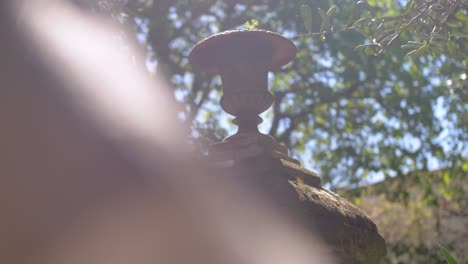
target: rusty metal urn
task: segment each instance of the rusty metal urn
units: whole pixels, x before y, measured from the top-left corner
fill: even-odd
[[[267,79],[269,71],[276,71],[293,59],[296,53],[296,47],[292,42],[279,34],[263,30],[231,30],[211,36],[199,42],[190,53],[190,61],[196,67],[207,72],[220,75],[222,80],[224,93],[220,103],[223,110],[236,117],[233,122],[238,126],[238,132],[234,135],[223,140],[228,141],[250,134],[260,135],[256,126],[263,121],[258,115],[268,109],[272,104],[274,99],[272,94],[268,91],[268,84]],[[274,138],[267,137],[271,140]]]

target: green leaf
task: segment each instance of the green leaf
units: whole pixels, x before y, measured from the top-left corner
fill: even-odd
[[[462,165],[463,172],[464,171],[468,171],[468,162],[464,162]]]
[[[331,17],[333,17],[336,13],[336,8],[337,10],[336,6],[334,6],[330,7],[330,9],[326,12],[326,16]]]
[[[331,18],[327,14],[322,8],[318,8],[319,13],[322,19],[320,30],[320,32],[323,32],[330,31],[332,27],[330,22]],[[325,38],[325,37],[322,33],[322,40],[326,39]]]
[[[455,15],[455,17],[459,20],[464,22],[468,22],[468,17],[464,15],[462,11],[458,11]]]
[[[310,34],[312,30],[312,8],[308,5],[305,4],[301,6],[300,11],[301,16],[305,27],[308,31]]]
[[[439,247],[447,262],[447,264],[458,264],[458,263],[455,259],[447,249],[440,245],[439,246]]]
[[[456,55],[457,47],[454,41],[451,40],[447,42],[447,48],[450,54],[454,55],[455,53]]]
[[[326,19],[327,18],[327,14],[322,8],[318,8],[319,13],[322,19]]]
[[[376,6],[376,2],[378,1],[374,0],[368,0],[367,3],[369,6],[374,7]]]
[[[257,29],[259,25],[259,21],[255,19],[251,19],[253,20],[247,21],[245,22],[244,25],[245,28],[251,30]]]
[[[322,127],[328,122],[322,117],[324,116],[319,116],[321,115],[317,116],[316,116],[315,120],[315,124]]]
[[[362,18],[354,22],[352,26],[354,27],[358,27],[362,26],[367,25],[371,22],[372,22],[372,19],[370,18]]]
[[[414,50],[413,50],[409,52],[404,56],[408,57],[415,57],[419,56],[423,54],[427,47],[427,45],[424,45],[419,48]]]
[[[446,25],[453,29],[463,28],[464,24],[463,22],[456,20],[454,21],[446,21],[445,24]]]
[[[379,42],[382,46],[386,46],[390,44],[390,43],[394,41],[394,39],[398,37],[399,35],[399,33],[397,32],[390,34],[387,36],[386,36],[381,40]]]
[[[365,53],[369,55],[374,55],[379,53],[381,49],[381,47],[379,44],[375,43],[370,43],[372,44],[366,44],[360,45],[355,47],[354,50],[364,50]]]
[[[258,28],[259,24],[259,21],[255,19],[253,19],[252,18],[251,23],[254,28],[254,29]]]
[[[359,7],[360,8],[368,8],[369,6],[369,4],[365,1],[359,0],[361,1],[356,2],[355,6]]]
[[[407,44],[401,46],[401,48],[406,49],[418,49],[425,44],[422,44],[424,43],[412,41],[408,41]]]
[[[329,17],[325,17],[322,21],[320,29],[320,32],[329,31],[331,28],[330,18]]]
[[[452,36],[457,37],[464,38],[468,38],[468,34],[466,33],[460,32],[456,32],[452,34]]]

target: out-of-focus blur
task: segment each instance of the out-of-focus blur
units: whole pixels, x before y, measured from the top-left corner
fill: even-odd
[[[32,1],[11,1],[0,4],[0,33],[2,40],[0,51],[0,211],[0,263],[234,263],[332,263],[326,249],[308,232],[299,228],[292,219],[274,210],[267,200],[255,193],[233,175],[213,175],[202,162],[194,160],[183,140],[184,130],[176,120],[174,102],[166,82],[159,76],[151,79],[146,71],[133,65],[113,39],[121,29],[100,17],[89,14],[66,1],[36,0]],[[126,43],[134,56],[139,56],[138,48],[131,43]]]

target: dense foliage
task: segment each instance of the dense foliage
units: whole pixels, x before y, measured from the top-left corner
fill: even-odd
[[[308,165],[321,172],[326,182],[337,184],[358,184],[371,175],[401,176],[412,170],[428,170],[444,167],[464,168],[461,173],[466,172],[466,166],[461,166],[468,156],[468,132],[466,70],[467,54],[463,30],[467,31],[466,5],[460,1],[409,1],[406,7],[399,1],[360,1],[356,3],[348,0],[326,1],[221,1],[207,0],[194,2],[182,1],[129,1],[125,8],[128,23],[136,28],[138,38],[148,49],[148,63],[167,75],[173,83],[177,99],[183,104],[181,116],[199,131],[193,135],[224,136],[226,127],[218,125],[220,85],[218,78],[193,71],[186,56],[193,45],[204,37],[224,30],[243,27],[244,22],[254,19],[258,20],[261,28],[279,32],[294,39],[299,51],[295,62],[270,78],[270,88],[276,97],[276,103],[266,115],[269,133],[285,144]],[[372,40],[383,48],[378,50],[379,56],[372,56],[355,49]],[[418,52],[420,56],[405,57],[408,51],[400,46],[412,45],[427,46],[427,50]],[[300,12],[304,3],[312,10],[309,30],[305,27]],[[336,5],[328,24],[324,25],[319,10],[327,10]],[[444,14],[443,3],[453,10],[440,21],[432,21]],[[350,30],[332,30],[351,24]],[[320,32],[320,36],[315,36],[307,32]],[[439,45],[445,41],[447,46]]]
[[[448,247],[456,259],[461,263],[468,263],[468,256],[466,249],[466,242],[468,219],[466,208],[468,208],[468,184],[467,180],[455,182],[462,187],[464,195],[455,199],[446,199],[441,193],[435,196],[437,206],[428,206],[424,201],[425,197],[420,184],[415,183],[411,178],[429,177],[434,178],[441,177],[444,171],[422,172],[411,173],[404,180],[395,178],[358,189],[340,189],[339,193],[346,198],[351,199],[370,216],[377,225],[381,234],[385,238],[388,249],[386,263],[408,263],[415,264],[438,263],[446,263],[443,256],[438,249],[440,245]],[[403,189],[410,193],[405,203],[386,199],[385,192],[395,193]],[[442,185],[436,182],[432,184],[432,188],[439,189]]]

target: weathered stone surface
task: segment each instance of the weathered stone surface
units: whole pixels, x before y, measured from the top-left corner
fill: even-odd
[[[234,163],[230,166],[222,169],[232,171],[236,177],[240,177],[257,191],[267,197],[275,206],[300,222],[307,228],[318,234],[341,263],[376,264],[386,255],[385,241],[379,234],[376,226],[364,212],[343,198],[332,192],[321,187],[319,175],[296,164],[266,155],[262,155],[254,158],[246,159]]]
[[[265,155],[281,159],[293,164],[298,164],[300,162],[288,156],[288,149],[283,145],[276,143],[273,137],[255,132],[257,133],[242,133],[235,137],[230,139],[230,140],[215,144],[210,147],[210,155],[215,162],[220,161],[224,164],[226,160],[230,160],[234,162],[238,162],[243,160],[248,159],[261,155]]]
[[[371,264],[376,263],[385,256],[386,252],[385,241],[379,234],[376,226],[364,212],[343,198],[332,192],[321,188],[315,188],[297,180],[289,182],[297,192],[301,201],[309,204],[306,214],[313,218],[317,229],[321,232],[322,237],[327,243],[330,248],[339,256],[342,263],[367,263]]]

